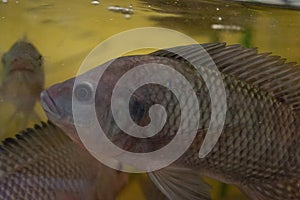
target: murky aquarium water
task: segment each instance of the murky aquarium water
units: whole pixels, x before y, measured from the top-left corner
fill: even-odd
[[[300,12],[297,7],[228,1],[180,0],[121,0],[82,1],[76,0],[71,1],[1,0],[0,5],[0,52],[2,59],[0,71],[1,78],[0,109],[0,135],[1,139],[12,137],[21,131],[47,119],[40,102],[39,95],[42,89],[70,78],[81,72],[80,66],[94,48],[102,44],[97,60],[87,67],[91,68],[112,58],[127,54],[142,54],[155,49],[188,44],[191,42],[178,36],[181,34],[199,43],[224,42],[228,44],[239,44],[245,47],[257,48],[259,52],[271,52],[284,58],[289,62],[295,62],[300,63]],[[146,175],[116,173],[104,168],[105,173],[96,185],[103,191],[111,191],[114,195],[102,197],[101,199],[111,199],[115,198],[119,200],[144,199],[150,199],[148,190],[154,192],[158,191],[151,188]],[[212,186],[211,193],[212,199],[247,199],[245,195],[241,193],[237,187],[218,182],[208,178],[204,179]],[[18,41],[27,41],[35,47],[24,47],[26,51],[36,51],[32,58],[21,57],[22,51],[9,51],[13,44]],[[143,31],[116,39],[116,35],[121,35],[137,28]],[[67,194],[63,194],[60,199],[88,199]],[[168,29],[167,32],[154,32],[148,31],[147,27]],[[42,171],[45,166],[55,167],[49,159],[42,165],[37,165]],[[10,72],[6,67],[10,59],[13,63],[14,67]],[[169,31],[176,32],[177,36],[168,35]],[[70,157],[64,161],[67,166]],[[19,71],[17,75],[11,75],[15,71]],[[28,63],[34,67],[25,67]],[[111,42],[103,45],[106,40]],[[28,100],[27,95],[32,95]],[[0,166],[6,166],[2,162]],[[2,187],[1,192],[6,191]],[[118,189],[114,188],[119,184]]]

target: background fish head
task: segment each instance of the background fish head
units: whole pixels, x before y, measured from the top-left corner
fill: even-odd
[[[43,57],[33,45],[25,40],[20,40],[16,42],[15,42],[8,52],[5,53],[2,58],[3,68],[4,66],[4,77],[5,75],[6,74],[12,73],[15,71],[31,71],[29,72],[41,71],[41,70],[43,66]]]

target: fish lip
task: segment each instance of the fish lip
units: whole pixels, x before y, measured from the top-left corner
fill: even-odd
[[[34,59],[22,59],[22,63],[20,60],[18,62],[14,62],[14,61],[9,64],[10,68],[9,73],[12,73],[16,71],[24,71],[33,72],[34,70],[34,66],[35,66],[32,60]]]
[[[46,90],[45,90],[41,92],[40,96],[41,100],[41,104],[43,108],[46,113],[46,114],[50,114],[52,116],[57,119],[61,119],[62,117],[62,115],[57,108],[57,105],[56,105],[54,100],[51,97]]]
[[[29,72],[34,72],[34,70],[33,69],[25,68],[12,68],[14,69],[10,69],[9,72],[10,73],[17,72],[15,71]]]

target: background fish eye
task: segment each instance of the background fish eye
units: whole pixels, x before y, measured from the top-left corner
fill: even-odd
[[[39,54],[38,57],[39,62],[39,66],[40,68],[43,64],[43,59],[42,55]]]
[[[6,54],[3,54],[1,61],[4,66],[6,63]]]

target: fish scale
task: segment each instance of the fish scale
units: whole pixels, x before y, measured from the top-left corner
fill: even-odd
[[[32,152],[25,152],[24,155],[19,156],[19,149],[26,145],[28,147],[33,144],[27,143],[31,139],[21,136],[21,140],[16,146],[9,144],[13,142],[8,140],[7,145],[1,146],[6,155],[2,154],[1,155],[1,174],[6,174],[0,178],[0,199],[57,199],[58,197],[56,192],[61,190],[62,194],[64,190],[65,190],[71,193],[81,193],[85,191],[87,187],[90,187],[93,182],[93,174],[87,170],[93,170],[97,171],[98,167],[96,164],[91,165],[92,158],[85,158],[86,157],[76,146],[68,145],[62,148],[62,151],[53,153],[49,152],[42,152],[49,148],[50,145],[45,142],[34,144],[38,147],[42,147],[38,161],[30,156]],[[60,159],[70,157],[70,154],[77,155],[78,161],[69,159],[63,164]],[[28,163],[26,167],[19,166],[18,164],[26,162],[26,160],[19,160],[22,162],[15,162],[21,157],[28,158]],[[60,142],[53,147],[59,147],[67,144],[67,138],[65,138]],[[33,130],[29,131],[29,135],[35,137]],[[6,168],[2,169],[2,165],[6,165]],[[84,158],[85,164],[84,163],[80,158]],[[15,152],[9,151],[14,148]],[[48,136],[46,139],[52,140]],[[50,128],[54,129],[51,125]],[[9,145],[13,147],[8,147]]]
[[[200,137],[199,142],[194,143],[194,151],[189,151],[181,158],[189,161],[190,155],[195,155],[193,162],[187,161],[194,169],[197,164],[201,169],[206,168],[207,173],[219,178],[225,175],[224,181],[229,182],[236,181],[245,183],[249,185],[253,182],[260,181],[264,179],[271,181],[279,180],[283,177],[289,175],[299,177],[299,169],[297,168],[287,174],[286,170],[291,166],[299,166],[299,155],[295,152],[286,152],[286,145],[291,144],[298,138],[297,125],[295,122],[296,118],[295,113],[291,112],[289,108],[281,104],[273,98],[268,98],[270,95],[257,89],[254,93],[250,84],[235,80],[237,78],[224,75],[224,80],[227,97],[228,108],[225,128],[218,142],[212,151],[206,158],[201,161],[196,157],[203,138],[204,137]],[[240,66],[240,69],[235,66],[233,73],[234,74],[246,70]],[[226,127],[232,124],[237,128],[232,131],[232,126],[227,132]],[[282,199],[286,196],[278,196],[277,193],[276,197],[271,195],[270,198]],[[227,141],[229,137],[233,137],[234,142]],[[267,168],[272,169],[271,173],[264,169]],[[245,180],[239,180],[242,174]],[[295,194],[295,198],[299,196],[299,192]],[[291,158],[296,158],[290,164]],[[246,121],[246,124],[242,124],[241,121]],[[233,124],[237,121],[240,124]],[[261,58],[266,55],[260,55]],[[263,63],[263,61],[254,63]],[[280,123],[281,119],[285,121]],[[215,58],[221,57],[217,55]],[[226,180],[228,176],[230,180]],[[183,162],[181,160],[177,163]]]
[[[216,177],[216,170],[222,175],[225,174],[231,178],[235,177],[233,182],[237,181],[249,185],[263,180],[270,184],[274,181],[279,181],[283,178],[298,177],[300,172],[298,167],[291,170],[290,166],[299,166],[299,155],[296,151],[289,152],[285,145],[292,145],[292,147],[297,148],[298,140],[297,124],[295,122],[296,115],[288,108],[271,98],[266,98],[266,94],[257,92],[255,96],[249,92],[250,87],[242,92],[243,83],[232,80],[225,79],[225,88],[232,88],[227,90],[227,98],[228,108],[225,128],[215,147],[207,157],[202,160],[195,156],[192,166],[193,168],[198,161],[198,166],[212,172]],[[193,146],[195,147],[193,152],[188,151],[186,155],[197,155],[202,140],[202,136]],[[236,129],[232,132],[232,127],[226,128],[236,121],[240,122],[239,118],[249,123],[249,125],[241,124],[235,124]],[[275,199],[282,199],[286,197],[278,195],[269,197]],[[299,190],[295,193],[295,198],[299,197]],[[189,157],[182,156],[183,159],[189,159]],[[239,180],[241,175],[243,175],[243,180]],[[230,86],[226,85],[227,84],[237,83]],[[233,116],[237,113],[237,119]],[[224,182],[228,182],[226,176]],[[265,169],[270,168],[271,172]],[[238,101],[238,106],[234,103]],[[231,137],[231,141],[226,139]],[[233,117],[229,117],[231,113]],[[251,115],[248,114],[252,111]]]
[[[92,157],[72,142],[61,130],[50,123],[43,122],[41,126],[37,125],[32,129],[28,129],[17,135],[16,138],[9,138],[3,141],[0,147],[0,200],[61,200],[70,199],[79,200],[114,199],[118,193],[127,181],[127,175],[116,172],[103,166]],[[110,190],[106,190],[105,184],[109,184]],[[119,180],[117,183],[113,181],[115,177]]]

